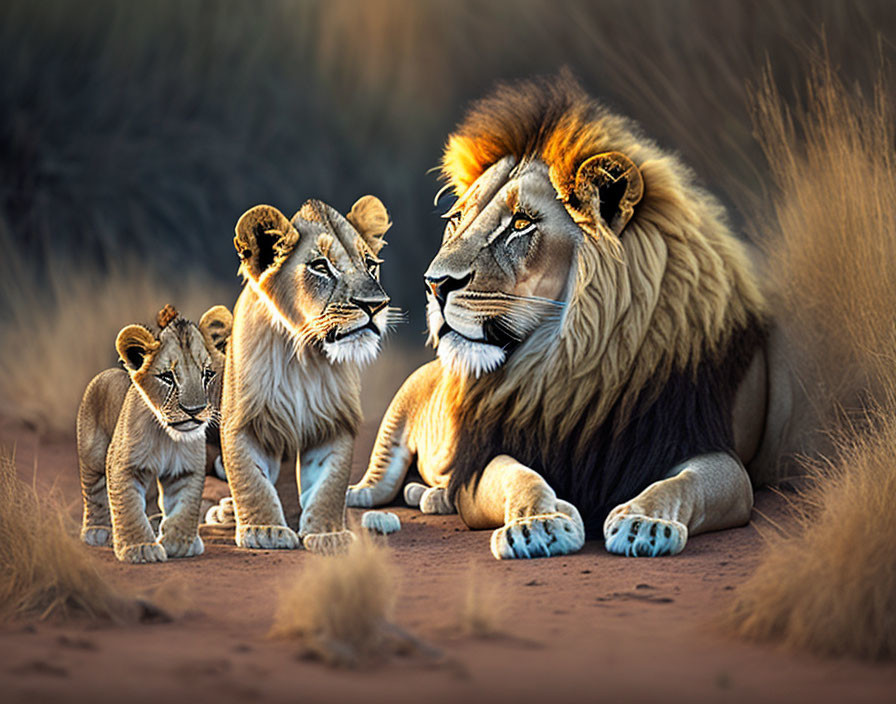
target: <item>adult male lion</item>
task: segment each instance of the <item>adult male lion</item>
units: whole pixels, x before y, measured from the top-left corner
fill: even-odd
[[[404,496],[427,512],[457,511],[470,528],[496,528],[490,547],[497,558],[550,556],[579,550],[587,531],[602,529],[610,552],[649,556],[678,553],[690,534],[745,524],[752,508],[752,486],[745,467],[775,453],[777,418],[766,428],[767,402],[767,331],[762,300],[743,245],[729,232],[720,203],[694,183],[693,174],[676,159],[640,135],[634,125],[591,100],[571,78],[562,77],[502,87],[474,106],[446,145],[441,171],[456,194],[440,250],[426,272],[429,330],[439,358],[415,371],[400,389],[383,420],[367,474],[349,492],[349,505],[372,506],[393,500],[413,460],[430,488],[409,484]]]

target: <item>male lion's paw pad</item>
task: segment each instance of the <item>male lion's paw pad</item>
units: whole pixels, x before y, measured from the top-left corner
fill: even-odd
[[[687,539],[687,527],[680,522],[656,518],[635,514],[622,514],[617,516],[610,516],[604,528],[605,542],[606,548],[609,552],[633,557],[652,557],[677,554],[684,549]]]
[[[300,543],[298,535],[288,527],[277,525],[246,525],[238,528],[236,535],[236,542],[237,546],[250,549],[295,549],[299,547]]]
[[[492,533],[491,548],[493,555],[498,559],[533,558],[548,557],[576,552],[583,547],[585,537],[583,525],[573,517],[558,512],[514,519],[501,528]]]
[[[159,542],[130,545],[116,550],[116,555],[120,561],[137,564],[144,563],[165,562],[167,559],[167,554],[165,549]]]
[[[396,514],[384,511],[367,511],[362,515],[361,522],[362,527],[371,532],[383,535],[387,535],[399,531],[401,527],[400,520]]]
[[[419,482],[410,482],[404,487],[403,496],[405,502],[409,507],[419,508],[422,497],[429,487]]]
[[[204,544],[198,535],[191,537],[169,538],[163,535],[160,540],[169,558],[183,558],[201,555],[204,551]]]
[[[111,546],[112,542],[112,530],[111,526],[92,526],[82,529],[81,536],[82,541],[88,545],[96,547],[104,547]]]
[[[447,488],[436,487],[432,487],[425,490],[420,497],[419,506],[421,512],[425,514],[441,514],[443,515],[457,513],[454,504],[450,500]]]
[[[323,533],[309,533],[303,536],[302,540],[305,548],[309,551],[317,554],[326,555],[331,555],[344,554],[352,543],[356,540],[355,534],[348,530]]]
[[[346,506],[357,508],[369,508],[374,505],[373,498],[373,491],[371,487],[351,486],[347,489],[346,498]]]
[[[218,504],[211,506],[206,513],[204,522],[208,524],[224,525],[233,524],[237,521],[233,504],[233,498],[229,496],[221,499]]]

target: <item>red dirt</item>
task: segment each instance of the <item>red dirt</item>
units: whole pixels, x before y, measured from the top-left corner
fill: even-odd
[[[206,536],[206,552],[202,557],[149,566],[128,566],[117,563],[109,549],[95,550],[111,578],[137,589],[150,589],[174,579],[187,594],[191,609],[172,623],[120,627],[79,624],[13,624],[0,629],[0,690],[3,702],[96,701],[266,701],[515,702],[539,699],[687,702],[892,702],[896,696],[896,666],[826,660],[733,640],[715,629],[711,622],[756,565],[768,519],[786,527],[786,501],[772,492],[759,492],[754,522],[744,528],[692,538],[683,554],[672,558],[628,559],[607,555],[599,542],[590,542],[579,555],[543,560],[498,563],[489,553],[489,532],[468,532],[457,516],[433,517],[397,508],[404,528],[389,540],[400,575],[398,624],[444,653],[437,659],[421,656],[397,658],[361,671],[339,670],[297,658],[297,645],[267,639],[278,586],[306,565],[306,552],[245,551]],[[9,425],[0,429],[0,444],[15,445],[20,475],[29,481],[35,471],[39,486],[56,485],[71,502],[73,516],[80,508],[74,444],[68,439],[48,440]],[[499,635],[483,638],[463,634],[458,613],[473,575],[478,583],[500,595]],[[357,446],[356,472],[360,474],[375,428],[367,427]]]

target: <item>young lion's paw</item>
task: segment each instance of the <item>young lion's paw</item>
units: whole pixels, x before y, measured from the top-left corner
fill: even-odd
[[[373,488],[368,486],[361,486],[353,485],[348,488],[346,495],[346,503],[347,507],[364,508],[369,508],[374,506]]]
[[[345,553],[356,538],[355,534],[348,530],[341,530],[341,531],[318,533],[309,533],[303,536],[302,540],[305,548],[309,551],[317,554],[326,555],[333,555]]]
[[[116,549],[116,556],[120,561],[137,564],[144,563],[165,562],[167,559],[167,554],[165,548],[158,542],[146,543],[124,546]]]
[[[684,549],[688,534],[687,527],[678,521],[649,517],[644,515],[628,513],[618,508],[611,512],[604,524],[605,545],[608,552],[633,557],[652,557],[677,554]]]
[[[556,556],[575,552],[583,548],[585,536],[584,526],[576,510],[572,509],[572,515],[562,512],[556,512],[513,519],[500,529],[494,531],[491,538],[491,550],[496,559],[532,558]]]
[[[245,525],[238,527],[236,534],[236,544],[240,547],[252,549],[297,549],[300,544],[299,538],[295,532],[286,526],[274,525]]]
[[[171,537],[167,537],[163,534],[160,541],[166,552],[169,558],[180,558],[191,557],[201,555],[204,551],[204,544],[199,536]]]
[[[449,498],[448,489],[440,487],[429,487],[421,495],[419,501],[419,507],[421,512],[425,514],[439,514],[444,515],[456,513],[456,508]]]
[[[233,499],[230,495],[221,499],[218,504],[211,506],[206,513],[204,522],[208,524],[221,525],[230,525],[235,524],[236,518]]]
[[[112,526],[90,526],[81,529],[81,540],[88,545],[96,547],[107,547],[112,545]]]
[[[361,522],[362,527],[371,532],[383,535],[387,535],[399,531],[401,527],[401,522],[397,515],[393,513],[385,511],[367,511],[362,515]]]

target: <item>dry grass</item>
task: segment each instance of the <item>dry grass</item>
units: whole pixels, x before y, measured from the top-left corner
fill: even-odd
[[[75,536],[68,514],[55,499],[37,494],[34,488],[18,479],[12,459],[4,453],[0,458],[0,618],[5,620],[22,619],[79,618],[115,621],[137,620],[143,613],[143,607],[133,598],[129,598],[121,592],[101,573],[95,560]]]
[[[394,654],[408,654],[415,651],[427,651],[426,646],[396,626],[392,621],[396,600],[396,577],[388,549],[362,532],[346,554],[326,557],[309,555],[306,563],[297,579],[282,590],[270,634],[274,638],[296,639],[300,642],[303,656],[320,660],[332,666],[355,667],[370,664]]]
[[[756,573],[738,591],[738,597],[724,619],[728,629],[749,639],[779,641],[784,645],[825,655],[880,659],[896,659],[896,511],[896,473],[892,464],[896,448],[896,404],[892,405],[872,424],[874,430],[845,440],[829,465],[816,468],[814,486],[800,496],[795,534],[773,536],[768,542],[766,553]]]
[[[506,592],[502,589],[495,582],[489,581],[475,570],[471,570],[458,609],[458,627],[462,633],[478,638],[488,638],[503,634],[503,625],[507,607]]]
[[[768,279],[788,340],[800,359],[802,385],[816,410],[813,424],[837,438],[827,460],[804,461],[813,483],[794,505],[798,518],[793,533],[774,536],[756,573],[741,589],[725,621],[734,632],[754,639],[773,640],[819,653],[879,659],[896,657],[896,473],[892,460],[896,453],[896,172],[892,113],[884,100],[887,81],[882,79],[874,96],[866,97],[839,82],[825,57],[815,62],[802,108],[787,110],[769,76],[759,89],[756,102],[758,131],[775,175],[769,198],[772,216],[765,246],[769,261]]]

